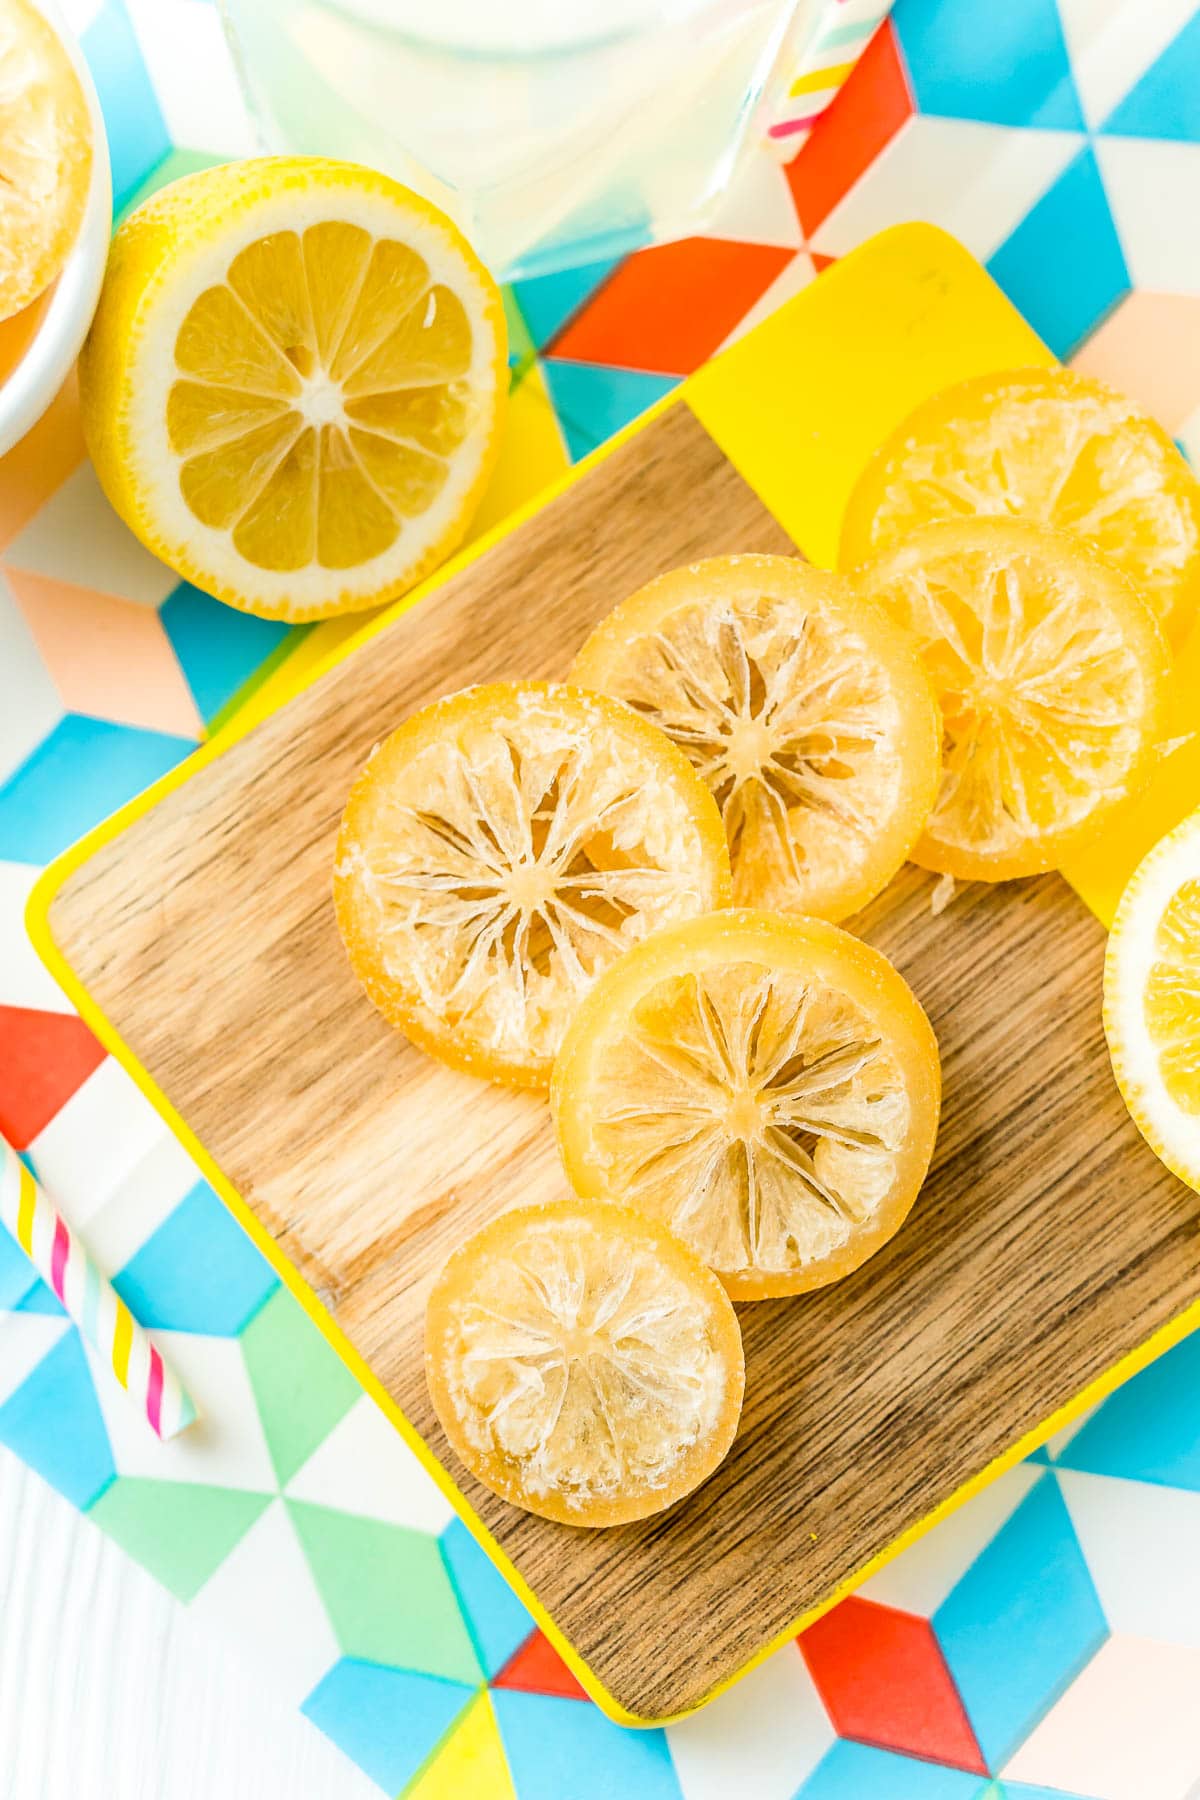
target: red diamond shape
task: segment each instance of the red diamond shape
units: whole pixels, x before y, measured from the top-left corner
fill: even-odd
[[[16,1149],[25,1149],[105,1057],[104,1049],[77,1016],[0,1005],[0,1131]]]
[[[915,111],[893,29],[886,23],[873,37],[857,66],[813,131],[812,136],[786,172],[805,237],[813,233]]]
[[[585,1692],[541,1631],[535,1629],[492,1682],[493,1686],[541,1694],[587,1700]]]
[[[797,253],[789,248],[697,237],[636,252],[617,269],[545,348],[553,357],[671,375],[688,375],[710,357]]]
[[[800,1648],[838,1736],[984,1775],[988,1770],[929,1619],[854,1597],[842,1602],[799,1637]]]

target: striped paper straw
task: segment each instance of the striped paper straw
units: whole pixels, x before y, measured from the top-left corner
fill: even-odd
[[[891,0],[831,0],[822,11],[814,33],[801,52],[787,94],[767,132],[768,141],[782,161],[791,161],[803,146],[812,129],[846,81],[874,33],[891,11]]]
[[[9,1144],[0,1136],[0,1221],[8,1228],[37,1271],[50,1286],[86,1341],[100,1354],[160,1439],[169,1439],[187,1427],[197,1416],[193,1401],[159,1351],[134,1318],[44,1190]]]

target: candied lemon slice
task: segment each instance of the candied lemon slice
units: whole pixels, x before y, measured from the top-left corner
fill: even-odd
[[[837,920],[865,905],[894,875],[924,828],[940,779],[940,722],[927,675],[909,641],[880,610],[839,579],[788,556],[747,555],[712,558],[662,575],[624,602],[588,639],[571,670],[573,682],[618,696],[667,733],[686,752],[719,803],[729,842],[735,904],[779,908]]]
[[[1078,539],[1020,522],[985,519],[928,526],[859,571],[860,583],[914,633],[940,702],[944,730],[942,786],[926,829],[911,854],[916,863],[964,878],[1002,880],[1050,869],[1099,833],[1111,811],[1147,781],[1165,728],[1169,651],[1153,616],[1112,562]]]
[[[623,1523],[662,1511],[705,1481],[726,1455],[737,1428],[745,1379],[737,1316],[720,1285],[678,1240],[643,1216],[600,1204],[573,1200],[505,1212],[453,1254],[434,1286],[426,1313],[426,1370],[432,1400],[452,1447],[477,1479],[505,1500],[559,1522],[596,1527]]]
[[[336,916],[356,972],[376,1006],[415,1042],[455,1066],[513,1085],[545,1086],[569,1014],[599,973],[647,932],[728,902],[729,860],[715,802],[682,753],[661,733],[612,698],[530,681],[478,687],[443,700],[408,719],[369,759],[350,795],[338,840],[335,885]]]
[[[0,319],[8,318],[37,298],[58,275],[74,243],[83,219],[91,178],[93,153],[91,116],[80,80],[60,37],[39,9],[27,0],[6,0],[0,11]]]
[[[1196,812],[1159,842],[1138,867],[1122,895],[1109,938],[1104,980],[1104,1023],[1113,1065],[1120,1090],[1139,1129],[1160,1158],[1189,1185],[1200,1192],[1200,812]]]
[[[105,287],[80,368],[84,428],[99,478],[118,512],[149,548],[195,584],[239,608],[277,618],[306,619],[367,607],[405,591],[461,541],[495,459],[506,375],[504,315],[497,287],[453,225],[428,203],[384,175],[350,164],[301,157],[257,159],[202,171],[159,190],[124,222],[115,237]]]
[[[1200,592],[1200,486],[1168,433],[1133,403],[1097,381],[1062,368],[1020,370],[971,379],[938,393],[904,420],[874,455],[852,493],[843,526],[840,562],[849,568],[934,521],[983,514],[1024,519],[1084,536],[1114,561],[1155,612],[1173,643],[1180,643],[1195,619]]]
[[[940,1063],[934,1032],[907,984],[881,954],[837,927],[821,922],[740,909],[703,918],[654,935],[612,967],[578,1009],[555,1065],[551,1099],[565,1171],[578,1193],[636,1207],[673,1229],[721,1279],[734,1299],[751,1300],[819,1287],[850,1273],[894,1235],[912,1205],[932,1155],[940,1100]]]

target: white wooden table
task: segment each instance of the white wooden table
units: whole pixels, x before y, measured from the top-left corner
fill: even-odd
[[[276,1698],[267,1679],[200,1630],[174,1599],[7,1450],[0,1447],[0,1800],[379,1800],[379,1790],[300,1714]]]

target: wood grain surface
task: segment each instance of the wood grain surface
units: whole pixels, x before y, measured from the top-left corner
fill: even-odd
[[[421,1367],[422,1306],[432,1276],[452,1247],[498,1208],[563,1192],[543,1098],[486,1087],[428,1060],[385,1026],[354,985],[334,929],[329,894],[333,834],[350,780],[374,742],[419,703],[480,678],[560,674],[594,622],[650,575],[706,553],[790,548],[777,525],[681,403],[144,816],[68,879],[50,910],[54,938],[121,1035],[457,1479],[515,1566],[613,1698],[644,1719],[685,1710],[1197,1294],[1197,1199],[1162,1168],[1131,1126],[1110,1075],[1099,1016],[1103,931],[1060,878],[961,892],[941,918],[930,912],[931,878],[908,869],[855,925],[909,977],[939,1031],[946,1099],[934,1169],[910,1220],[895,1242],[850,1280],[822,1294],[740,1308],[748,1358],[744,1424],[728,1461],[699,1493],[657,1521],[592,1535],[521,1514],[489,1496],[454,1465],[430,1410]]]

